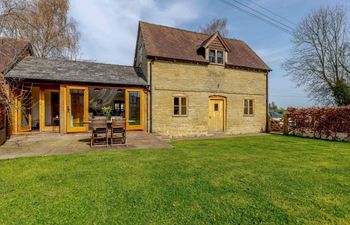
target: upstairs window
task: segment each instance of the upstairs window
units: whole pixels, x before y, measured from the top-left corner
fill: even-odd
[[[224,60],[223,51],[217,51],[217,63],[219,64],[223,64]]]
[[[244,102],[244,115],[253,115],[254,113],[254,105],[253,105],[254,103],[252,99],[245,99]]]
[[[209,50],[209,61],[210,63],[219,64],[224,64],[224,55],[223,51],[213,50]]]
[[[216,51],[214,50],[209,50],[209,62],[212,63],[216,63]]]
[[[187,115],[187,97],[176,97],[178,96],[174,97],[174,115],[177,116],[183,116]]]

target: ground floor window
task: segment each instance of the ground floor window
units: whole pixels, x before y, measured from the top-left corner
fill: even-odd
[[[104,111],[106,112],[106,108],[110,108],[111,114],[110,116],[116,116],[125,118],[125,92],[123,89],[107,88],[100,88],[93,87],[89,88],[89,117],[92,118],[95,116],[105,116]]]
[[[129,89],[107,88],[93,87],[89,87],[89,118],[91,119],[96,116],[119,117],[127,119],[127,123],[130,129],[131,127],[135,128],[142,129],[142,110],[143,110],[142,106],[143,102],[142,97],[142,90]],[[108,115],[105,113],[108,112]]]
[[[173,100],[174,104],[173,106],[174,108],[174,115],[177,116],[182,116],[187,115],[187,97],[181,96],[175,96]]]
[[[253,115],[254,113],[254,101],[251,99],[245,99],[244,102],[244,115]]]

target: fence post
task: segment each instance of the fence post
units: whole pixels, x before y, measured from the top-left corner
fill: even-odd
[[[287,112],[284,116],[283,125],[283,133],[284,135],[288,135],[289,133],[289,115]]]

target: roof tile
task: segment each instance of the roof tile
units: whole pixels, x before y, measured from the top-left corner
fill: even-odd
[[[147,84],[141,71],[138,69],[131,66],[117,65],[89,62],[65,60],[59,59],[56,60],[39,58],[28,56],[21,61],[5,76],[9,78],[26,79],[59,82],[69,82],[88,83],[118,85],[127,85],[144,86]]]
[[[204,56],[198,53],[198,50],[201,46],[209,37],[209,35],[160,25],[152,24],[144,22],[140,22],[140,30],[145,44],[145,48],[148,56],[172,59],[198,62],[203,63],[208,63]],[[243,41],[233,39],[223,38],[231,51],[228,54],[228,60],[227,65],[232,66],[248,68],[269,71],[271,70],[263,60]]]

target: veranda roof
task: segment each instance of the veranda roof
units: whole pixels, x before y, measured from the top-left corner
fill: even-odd
[[[60,82],[68,82],[89,83],[100,84],[123,85],[144,86],[147,84],[144,78],[143,72],[139,69],[131,66],[107,64],[91,62],[47,59],[39,58],[30,56],[25,58],[16,65],[6,76],[8,78],[15,78],[23,80],[49,81]]]

